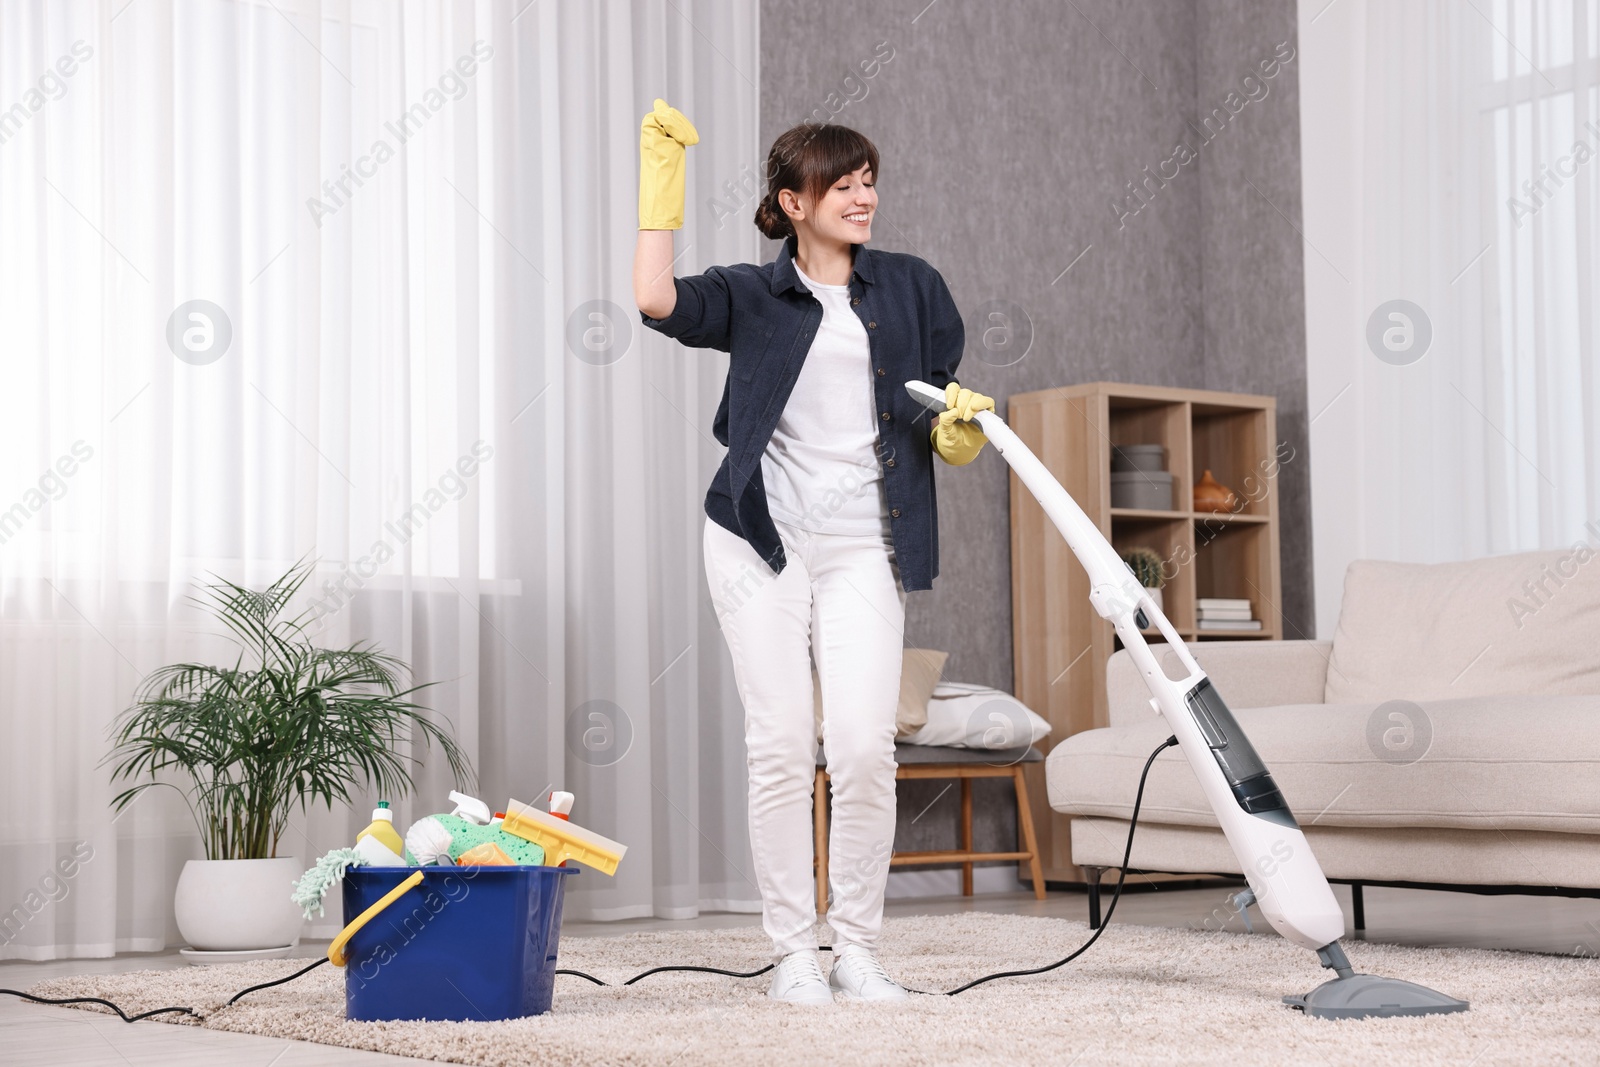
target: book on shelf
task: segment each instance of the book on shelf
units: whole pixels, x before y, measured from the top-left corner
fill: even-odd
[[[1203,619],[1234,620],[1249,620],[1254,618],[1252,611],[1249,607],[1239,608],[1212,608],[1200,607],[1198,616]]]
[[[1250,609],[1251,601],[1247,598],[1234,598],[1200,597],[1197,600],[1197,607],[1204,609],[1212,608],[1223,609]]]
[[[1198,623],[1198,628],[1202,630],[1237,631],[1259,631],[1263,628],[1261,620],[1208,619],[1202,618]]]

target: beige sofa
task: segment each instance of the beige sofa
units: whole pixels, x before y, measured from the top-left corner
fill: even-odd
[[[1190,646],[1274,776],[1329,878],[1355,885],[1356,927],[1362,928],[1360,884],[1401,884],[1485,891],[1600,896],[1600,553],[1581,542],[1572,549],[1427,565],[1357,560],[1347,571],[1338,625],[1332,641],[1207,641]],[[1150,752],[1170,733],[1125,650],[1112,655],[1108,669],[1109,727],[1078,733],[1056,744],[1045,761],[1049,803],[1071,816],[1072,857],[1094,883],[1102,870],[1121,866],[1138,775]],[[1151,769],[1129,868],[1138,871],[1237,874],[1241,872],[1181,752],[1163,752]],[[1183,676],[1174,655],[1156,646],[1169,677]],[[1091,889],[1091,921],[1098,925],[1098,892]]]

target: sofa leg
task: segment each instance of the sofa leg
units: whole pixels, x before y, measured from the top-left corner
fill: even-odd
[[[1087,866],[1083,868],[1085,873],[1088,893],[1089,915],[1089,925],[1091,929],[1099,929],[1102,923],[1100,901],[1100,882],[1102,874],[1105,868],[1097,866]]]
[[[1366,922],[1364,906],[1363,888],[1361,883],[1355,881],[1351,886],[1352,894],[1354,930],[1360,932],[1366,930]]]

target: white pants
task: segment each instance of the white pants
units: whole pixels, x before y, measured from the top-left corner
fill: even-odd
[[[905,594],[888,529],[876,535],[822,534],[776,522],[787,558],[782,573],[774,573],[742,538],[707,518],[704,533],[705,570],[744,706],[749,780],[749,826],[756,875],[763,900],[763,927],[773,941],[773,962],[793,951],[817,947],[812,810],[817,751],[811,666],[814,656],[822,690],[827,771],[831,778],[830,895],[827,917],[837,949],[848,943],[876,950],[896,821],[894,738],[902,660]]]

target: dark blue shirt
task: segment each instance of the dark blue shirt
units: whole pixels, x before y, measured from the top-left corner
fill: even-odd
[[[700,275],[675,278],[676,306],[665,320],[640,314],[644,324],[688,346],[728,351],[731,364],[712,432],[729,449],[708,491],[704,507],[709,518],[745,539],[776,574],[786,565],[785,551],[768,509],[760,461],[823,319],[823,306],[798,278],[792,262],[798,242],[790,236],[773,263],[710,267]],[[903,386],[916,378],[942,388],[953,380],[965,346],[963,321],[941,275],[922,258],[856,245],[850,282],[851,305],[867,330],[878,433],[877,452],[902,587],[907,591],[929,589],[938,573],[938,541],[933,449],[929,437],[936,414],[913,400]]]

